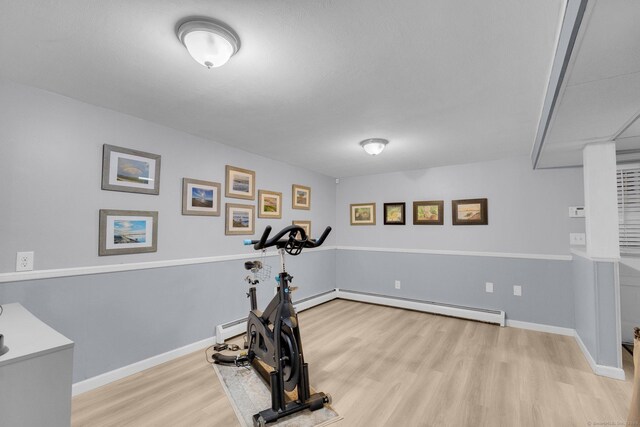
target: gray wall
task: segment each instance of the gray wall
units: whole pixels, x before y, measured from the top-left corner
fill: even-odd
[[[528,157],[487,162],[361,177],[343,178],[337,187],[336,206],[337,245],[342,246],[562,255],[569,255],[569,232],[584,232],[584,219],[569,219],[568,206],[583,204],[582,173],[581,169],[545,170],[532,171]],[[338,250],[336,283],[342,288],[484,308],[504,310],[509,319],[573,328],[573,299],[571,283],[571,266],[569,261]],[[489,226],[451,226],[451,199],[488,198]],[[444,200],[444,226],[412,226],[412,202],[418,200]],[[349,226],[349,204],[364,202],[377,202],[377,226]],[[404,202],[407,209],[406,226],[383,225],[383,202]],[[513,296],[513,285],[522,285],[522,297]],[[485,293],[485,282],[494,282],[494,293]],[[393,289],[396,278],[403,283],[400,291]]]
[[[612,262],[595,261],[575,254],[572,263],[572,276],[575,318],[575,329],[591,355],[597,364],[607,366],[620,367],[619,350],[619,337],[617,331],[617,312],[616,307],[618,303],[616,289],[616,264]]]
[[[204,264],[41,280],[0,284],[0,303],[19,302],[40,319],[75,342],[73,382],[77,382],[213,336],[216,324],[246,317],[250,305],[245,294],[249,286],[242,280],[247,274],[243,267],[244,260]],[[294,285],[300,287],[294,294],[294,301],[335,288],[335,250],[302,253],[300,256],[287,258],[287,269],[294,277]],[[260,284],[258,288],[259,304],[263,308],[273,295],[274,279]],[[278,257],[268,257],[266,262],[275,273],[278,268]],[[7,335],[6,340],[10,347],[11,337]]]
[[[621,333],[623,342],[633,343],[634,339],[634,328],[640,326],[640,259],[628,257],[620,260],[620,292],[622,327]]]
[[[360,177],[342,178],[337,186],[336,205],[336,221],[338,245],[353,246],[436,249],[547,254],[569,254],[569,232],[584,232],[584,219],[569,219],[567,207],[584,204],[582,169],[532,170],[528,157],[522,157],[495,161]],[[451,199],[488,198],[489,226],[451,226]],[[445,226],[412,226],[412,202],[419,200],[445,200]],[[349,203],[377,202],[377,226],[349,226]],[[383,226],[383,202],[403,202],[407,204],[407,226]]]
[[[569,261],[539,260],[450,255],[411,254],[344,250],[338,250],[336,258],[337,276],[336,281],[338,288],[378,293],[387,295],[468,306],[478,308],[504,310],[508,319],[573,328],[573,295],[571,287],[571,270]],[[520,298],[513,295],[512,285],[523,285],[523,294]],[[486,281],[494,283],[494,293],[485,293]],[[401,280],[401,290],[394,289],[394,280]]]
[[[596,304],[595,277],[595,262],[589,259],[578,256],[575,256],[571,263],[572,267],[572,280],[574,296],[575,328],[577,333],[595,360],[597,352],[597,341],[596,336],[597,326],[597,322],[595,310]]]
[[[248,236],[224,236],[224,213],[219,217],[181,216],[182,178],[188,177],[224,183],[225,164],[256,170],[257,188],[283,192],[283,218],[279,220],[257,220],[256,230],[259,234],[267,224],[276,228],[291,224],[292,220],[311,220],[314,234],[335,221],[335,183],[332,178],[241,151],[156,124],[37,89],[0,80],[0,236],[0,273],[14,272],[16,251],[35,250],[35,269],[39,270],[192,258],[254,252],[240,243]],[[246,316],[248,308],[243,260],[216,263],[9,283],[0,283],[0,303],[20,302],[37,316],[76,342],[74,376],[76,382],[212,336],[216,324]],[[159,210],[158,253],[98,257],[98,210],[102,209]],[[102,147],[105,143],[162,154],[161,188],[159,196],[101,190]],[[300,289],[293,297],[299,299],[335,288],[334,250],[306,254],[289,260],[288,267]],[[291,209],[291,186],[295,183],[312,187],[312,208],[308,211]],[[262,305],[274,294],[270,284],[260,289]],[[257,204],[253,201],[225,199],[223,192],[222,202]],[[275,273],[278,265],[275,258],[270,258]],[[325,244],[333,244],[335,232]]]
[[[256,230],[258,234],[269,223],[275,228],[291,224],[291,220],[311,220],[314,232],[333,224],[335,216],[335,181],[331,178],[232,148],[133,117],[40,90],[0,80],[0,201],[0,233],[2,240],[0,247],[0,273],[15,271],[16,251],[35,251],[35,268],[40,270],[71,267],[177,259],[249,252],[240,245],[245,236],[224,236],[224,210],[220,217],[181,216],[182,177],[221,182],[224,186],[225,165],[229,164],[256,171],[257,188],[283,192],[283,218],[279,220],[257,219]],[[98,209],[159,210],[158,253],[98,257]],[[159,196],[101,190],[102,147],[105,143],[154,153],[162,155],[161,183]],[[295,183],[312,187],[312,210],[291,210],[291,186]],[[225,199],[223,190],[222,203],[257,203],[238,199]],[[326,243],[333,244],[333,234]]]

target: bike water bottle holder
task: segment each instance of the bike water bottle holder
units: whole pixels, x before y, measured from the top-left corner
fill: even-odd
[[[289,236],[287,243],[286,243],[284,248],[287,253],[293,256],[299,255],[305,246],[307,239],[302,240],[298,240],[294,237],[299,233],[294,233]]]

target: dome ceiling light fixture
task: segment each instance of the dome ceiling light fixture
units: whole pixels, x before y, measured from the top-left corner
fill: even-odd
[[[388,140],[381,138],[372,138],[361,141],[360,144],[367,154],[375,156],[381,153],[389,142]]]
[[[225,64],[240,48],[240,43],[239,39],[233,30],[220,23],[202,19],[199,19],[185,22],[180,25],[177,31],[177,36],[194,60],[209,69],[219,67]]]

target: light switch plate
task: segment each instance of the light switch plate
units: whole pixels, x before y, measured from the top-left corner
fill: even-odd
[[[585,213],[584,206],[572,206],[574,207],[569,207],[569,217],[574,218],[583,218],[585,217]]]
[[[494,287],[493,283],[490,282],[486,282],[485,285],[485,289],[487,293],[493,293],[494,289]]]
[[[586,238],[585,233],[570,233],[570,245],[575,246],[585,246],[586,244]]]

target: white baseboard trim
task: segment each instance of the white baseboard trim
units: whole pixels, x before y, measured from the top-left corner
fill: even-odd
[[[137,373],[190,353],[204,349],[214,344],[216,337],[212,337],[163,353],[105,373],[73,384],[72,387],[72,396],[78,395]]]
[[[575,331],[574,329],[542,324],[506,319],[506,326],[511,327],[535,331],[555,334],[574,337],[575,335]]]
[[[606,377],[618,380],[625,381],[625,374],[624,370],[620,368],[602,365],[598,365],[595,361],[590,353],[576,330],[574,336],[574,337],[579,347],[592,370],[595,374]]]
[[[338,293],[336,289],[310,298],[303,299],[303,300],[294,304],[296,311],[300,312],[316,306],[330,301],[337,298]]]
[[[294,305],[299,312],[336,299],[342,299],[376,304],[424,312],[440,314],[500,324],[504,326],[574,337],[593,372],[598,375],[620,380],[625,380],[625,374],[623,369],[597,364],[574,329],[514,320],[505,320],[505,314],[502,310],[496,313],[471,310],[443,305],[435,305],[414,300],[399,299],[381,295],[376,295],[353,292],[346,290],[335,289],[303,300]],[[230,337],[242,334],[246,329],[246,318],[216,326],[216,336],[199,341],[170,351],[114,370],[73,384],[72,389],[72,396],[78,395],[166,362],[176,358],[211,346],[219,337],[221,342]]]
[[[491,323],[495,323],[501,326],[505,326],[505,315],[504,311],[485,310],[441,304],[425,301],[398,298],[382,295],[336,289],[337,298],[401,308],[430,313],[438,314],[455,317]]]
[[[613,367],[602,365],[596,365],[596,369],[594,372],[598,375],[618,380],[625,381],[626,378],[624,370],[620,368]]]

